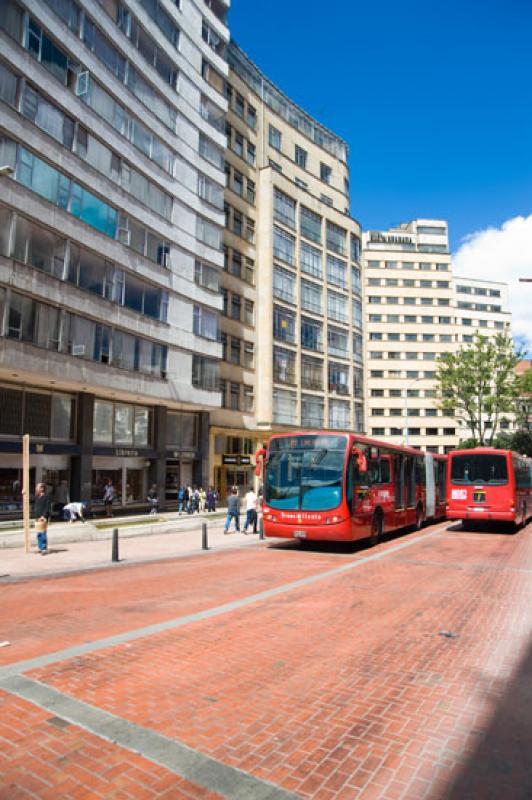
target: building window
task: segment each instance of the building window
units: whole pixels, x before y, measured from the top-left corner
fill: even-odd
[[[327,255],[327,278],[328,282],[345,289],[347,286],[347,264],[334,256]]]
[[[254,407],[254,391],[252,386],[243,385],[243,412],[252,412]]]
[[[321,243],[321,228],[322,218],[317,214],[301,205],[300,212],[300,231],[301,235],[317,243]]]
[[[339,400],[331,400],[329,403],[329,426],[333,429],[349,429],[350,425],[350,414],[349,403]]]
[[[295,353],[284,348],[274,347],[273,360],[274,381],[277,382],[295,385],[296,381],[295,368]]]
[[[243,158],[244,144],[244,137],[237,131],[235,131],[233,146],[233,150],[239,157]]]
[[[310,395],[302,395],[301,400],[301,425],[310,428],[321,428],[323,424],[324,404],[322,398]]]
[[[278,266],[274,266],[273,271],[273,292],[274,296],[287,302],[291,303],[295,303],[295,277],[291,272]]]
[[[301,358],[301,384],[303,388],[319,391],[323,389],[323,362],[310,356],[302,355]]]
[[[240,385],[237,383],[230,383],[230,406],[231,410],[235,410],[238,411],[240,406]]]
[[[308,154],[306,150],[295,144],[295,153],[294,158],[296,165],[306,170],[307,162],[307,158]]]
[[[240,354],[242,347],[242,341],[235,336],[231,336],[231,350],[230,354],[231,364],[235,364],[237,367],[240,366]]]
[[[337,321],[347,323],[348,321],[348,308],[347,299],[345,296],[329,290],[327,293],[327,306],[329,318]]]
[[[321,278],[323,273],[322,264],[322,255],[321,251],[302,241],[300,245],[300,263],[301,271],[318,278]]]
[[[245,341],[244,344],[244,367],[247,369],[253,369],[254,365],[254,347],[253,343]]]
[[[349,337],[348,333],[340,329],[329,326],[327,337],[329,354],[348,358],[349,346]]]
[[[273,205],[274,211],[274,219],[292,228],[295,228],[295,220],[296,204],[294,200],[284,193],[275,188],[274,191]]]
[[[294,425],[297,421],[297,415],[296,411],[297,405],[296,397],[295,393],[279,389],[274,389],[273,394],[273,421],[279,424]]]
[[[195,261],[195,280],[196,284],[213,292],[219,292],[219,270],[209,266],[200,261]]]
[[[323,347],[322,330],[322,324],[308,318],[302,317],[301,320],[301,346],[316,351],[322,351]]]
[[[218,341],[218,318],[216,313],[198,305],[194,305],[193,312],[193,330],[194,334],[214,341]]]
[[[256,127],[256,121],[257,117],[255,108],[248,103],[247,108],[247,122],[248,126],[254,130]]]
[[[232,293],[231,298],[231,318],[234,320],[240,321],[241,317],[241,298],[239,294]]]
[[[318,314],[322,314],[322,290],[320,286],[309,281],[302,279],[301,282],[301,308],[308,311]]]
[[[328,381],[329,391],[333,391],[338,393],[347,395],[349,392],[349,369],[346,365],[330,362],[329,361],[328,370]]]
[[[245,299],[244,304],[244,323],[250,326],[254,326],[254,304],[252,300]]]
[[[295,263],[295,238],[289,234],[274,226],[273,235],[273,248],[274,256],[287,263],[294,265]]]
[[[217,391],[219,384],[219,362],[201,356],[193,355],[192,362],[192,384],[194,387],[209,391]]]
[[[274,306],[274,317],[273,322],[274,338],[284,342],[295,343],[295,314],[292,312],[279,306]]]
[[[270,124],[269,127],[269,145],[274,148],[280,151],[281,149],[281,144],[282,136],[281,131],[276,128]]]
[[[327,220],[326,231],[326,240],[327,248],[341,255],[346,255],[346,231],[342,228]]]
[[[330,184],[332,175],[332,168],[320,161],[320,178],[324,183]]]

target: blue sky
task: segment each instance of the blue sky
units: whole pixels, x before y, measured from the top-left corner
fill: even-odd
[[[264,72],[293,100],[348,142],[350,155],[352,213],[365,228],[383,228],[416,217],[440,217],[449,220],[452,251],[456,251],[464,237],[491,227],[500,228],[510,218],[532,215],[532,4],[527,0],[447,0],[443,3],[388,0],[361,3],[354,0],[268,0],[233,0],[229,21],[232,36]]]

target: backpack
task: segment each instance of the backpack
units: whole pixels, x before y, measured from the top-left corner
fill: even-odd
[[[180,489],[178,493],[178,499],[180,502],[184,501],[185,497],[185,491],[182,489]]]

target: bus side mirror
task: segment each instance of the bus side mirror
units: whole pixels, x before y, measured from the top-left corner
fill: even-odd
[[[357,461],[357,465],[360,472],[367,472],[367,460],[365,454],[360,449],[355,446],[353,446],[352,450],[352,454],[356,457]]]

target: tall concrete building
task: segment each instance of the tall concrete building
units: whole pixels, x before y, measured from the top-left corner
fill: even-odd
[[[232,41],[228,49],[227,114],[225,271],[221,277],[224,308],[220,327],[225,360],[221,367],[222,410],[211,413],[211,480],[223,493],[229,484],[244,485],[252,480],[255,449],[273,432],[297,428],[363,430],[362,365],[361,229],[349,212],[349,179],[346,143],[287,98]]]
[[[125,0],[4,0],[0,20],[0,165],[7,168],[0,179],[0,512],[20,507],[20,434],[31,434],[31,483],[43,480],[53,490],[66,479],[73,499],[101,501],[103,482],[112,478],[121,506],[144,502],[148,485],[157,483],[161,497],[175,501],[178,483],[207,481],[209,409],[220,406],[218,322],[222,298],[212,290],[222,266],[225,96],[227,25],[225,0]]]
[[[367,399],[366,429],[369,435],[442,453],[454,448],[469,432],[461,430],[456,419],[446,416],[437,408],[435,375],[437,358],[441,354],[470,343],[476,330],[487,335],[493,335],[509,326],[506,289],[504,285],[453,276],[446,221],[430,219],[417,219],[385,231],[370,231],[364,234],[366,339]]]

